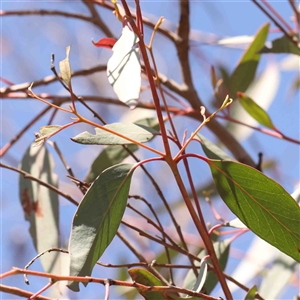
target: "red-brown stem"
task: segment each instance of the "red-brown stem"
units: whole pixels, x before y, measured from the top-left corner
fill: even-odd
[[[187,191],[180,175],[177,165],[178,164],[171,159],[168,163],[174,175],[177,184],[187,207],[194,223],[205,245],[208,255],[209,255],[215,270],[217,276],[227,300],[233,299],[230,291],[227,284],[224,276],[214,249],[213,244],[211,240],[201,211],[200,212],[199,219],[196,212],[190,199]]]

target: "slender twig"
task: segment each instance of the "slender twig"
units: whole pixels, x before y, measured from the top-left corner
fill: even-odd
[[[283,27],[268,11],[256,0],[252,0],[253,3],[258,6],[259,9],[266,14],[269,18],[282,32],[299,50],[300,48],[299,43],[300,42],[296,40],[292,34],[286,31]]]
[[[176,292],[182,293],[190,296],[197,297],[200,299],[215,300],[219,300],[219,298],[212,297],[202,293],[195,292],[191,290],[173,286],[148,286],[141,284],[137,282],[130,282],[110,279],[110,285],[115,285],[133,288],[137,288],[143,292],[156,291],[163,293]],[[20,274],[26,274],[39,277],[49,278],[55,281],[55,282],[60,281],[72,281],[88,283],[92,282],[101,284],[105,285],[107,279],[99,278],[84,276],[63,276],[47,273],[35,271],[26,270],[18,268],[14,268],[10,271],[0,275],[0,278]]]
[[[117,233],[117,235],[121,240],[131,251],[141,262],[143,262],[147,263],[147,261],[145,257],[139,252],[137,250],[126,238],[119,230]],[[166,285],[168,285],[168,283],[166,279],[150,264],[147,264],[146,268],[152,273],[156,276]]]
[[[0,94],[1,98],[2,98],[9,93],[19,91],[26,91],[31,84],[31,82],[26,82],[28,83],[17,84],[12,86],[6,87],[0,89]],[[106,65],[101,65],[89,69],[85,69],[77,71],[75,71],[71,73],[71,77],[82,76],[84,76],[92,74],[96,72],[99,72],[106,71]],[[54,75],[49,75],[40,80],[36,81],[34,81],[34,85],[35,87],[52,83],[58,80],[56,76]]]
[[[30,180],[35,181],[53,191],[62,196],[68,200],[72,203],[76,205],[78,205],[78,202],[69,195],[64,193],[59,189],[54,186],[43,181],[36,177],[35,177],[28,173],[24,171],[14,167],[4,164],[1,161],[0,163],[0,167],[4,168],[20,173],[25,178]]]
[[[24,290],[14,287],[4,285],[0,284],[0,291],[6,293],[11,294],[9,295],[14,295],[19,296],[25,298],[29,298],[33,295],[35,295],[31,292],[27,292],[29,291]],[[53,298],[49,298],[44,296],[40,296],[40,295],[35,297],[36,300],[53,300]]]
[[[94,24],[98,26],[108,38],[109,37],[115,38],[115,37],[109,28],[102,20],[96,8],[95,7],[94,3],[93,3],[89,0],[83,0],[83,2],[87,7],[89,10],[91,14],[92,19]]]

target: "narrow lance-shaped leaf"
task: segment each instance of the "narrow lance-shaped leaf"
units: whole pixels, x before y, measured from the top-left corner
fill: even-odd
[[[232,94],[233,99],[236,95],[236,92],[239,91],[244,92],[248,87],[253,80],[255,75],[258,64],[260,59],[260,55],[258,52],[264,47],[268,33],[269,28],[269,24],[265,24],[258,32],[255,37],[253,41],[244,54],[233,73],[230,79],[230,87]]]
[[[134,164],[118,164],[104,171],[95,181],[88,190],[80,204],[74,216],[69,244],[70,262],[70,276],[90,276],[93,268],[97,261],[111,242],[117,231],[125,210]],[[68,286],[74,291],[79,291],[79,283],[72,281]]]
[[[286,192],[282,186],[260,172],[248,166],[235,162],[207,160],[211,170],[216,187],[221,197],[234,214],[250,229],[257,235],[283,252],[300,262],[300,233],[299,229],[300,209],[298,205],[292,197]]]
[[[263,125],[269,128],[274,129],[275,127],[266,111],[257,104],[256,104],[254,100],[253,100],[245,94],[241,92],[236,93],[240,102],[243,107],[248,113],[250,115],[258,122],[262,125]]]
[[[71,70],[70,66],[69,57],[71,47],[69,46],[67,47],[66,48],[66,58],[63,60],[59,62],[59,67],[61,75],[63,80],[67,85],[68,86],[70,86],[71,74]]]
[[[86,131],[78,135],[71,139],[75,142],[82,144],[103,145],[121,145],[132,144],[132,142],[117,135],[106,131],[103,129],[95,128],[96,134],[92,134]],[[131,124],[117,123],[111,123],[102,127],[109,129],[122,135],[138,142],[143,143],[150,141],[154,136],[154,134],[158,132],[153,129],[142,125]]]
[[[21,175],[19,181],[20,195],[20,199],[25,218],[30,224],[29,231],[33,241],[34,246],[38,253],[54,247],[58,248],[60,247],[59,236],[59,217],[58,194],[38,183],[25,178]],[[58,188],[58,183],[57,176],[54,172],[54,163],[50,154],[45,146],[37,148],[31,145],[27,150],[22,160],[20,168],[38,178],[42,181],[46,182]],[[41,257],[41,262],[45,271],[48,272],[60,272],[60,262],[55,252]]]

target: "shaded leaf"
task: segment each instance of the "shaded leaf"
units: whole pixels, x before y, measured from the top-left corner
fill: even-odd
[[[81,144],[102,145],[120,145],[133,144],[133,143],[123,138],[99,128],[95,128],[96,134],[92,134],[86,131],[81,133],[73,138],[70,139],[74,141]],[[151,140],[157,132],[151,128],[140,125],[119,123],[114,123],[103,126],[103,127],[134,140],[141,143],[147,142]]]
[[[238,92],[237,94],[240,102],[243,107],[248,113],[250,115],[258,122],[262,125],[263,125],[269,128],[273,129],[275,128],[269,116],[266,111],[257,104],[256,104],[254,100],[253,100],[245,94],[241,92]]]
[[[129,275],[131,276],[132,280],[138,283],[142,284],[146,286],[162,286],[164,285],[158,278],[148,271],[144,269],[140,268],[133,268],[128,270]],[[164,297],[163,293],[158,291],[142,291],[141,289],[137,288],[137,289],[142,296],[147,300],[164,300],[169,298]]]
[[[134,164],[118,164],[104,171],[95,181],[89,189],[78,207],[73,219],[72,228],[69,245],[70,261],[70,276],[90,276],[93,268],[97,261],[111,242],[117,231],[125,210]],[[74,291],[79,291],[79,283],[72,281],[68,286]]]
[[[59,67],[61,75],[63,80],[67,85],[68,86],[70,86],[71,74],[71,70],[70,66],[69,57],[71,47],[69,46],[67,47],[66,48],[66,58],[63,60],[59,62]]]
[[[202,135],[198,133],[197,135],[201,142],[201,145],[204,152],[207,156],[207,157],[211,159],[230,160],[234,161],[235,159],[229,156],[228,154],[213,143]]]
[[[281,37],[272,41],[272,46],[270,47],[264,47],[258,52],[263,53],[288,53],[293,54],[300,55],[300,50],[296,45],[291,42],[289,38],[284,35],[284,36]],[[298,38],[296,34],[295,37],[298,41]]]
[[[106,169],[114,165],[121,163],[125,158],[129,156],[129,154],[124,147],[125,146],[118,145],[110,145],[112,146],[107,146],[97,157],[93,162],[84,181],[89,183],[93,182],[100,173]],[[127,147],[129,151],[134,152],[138,149],[138,145],[132,144],[127,146],[125,147]]]
[[[230,79],[230,87],[232,95],[230,97],[235,98],[237,91],[245,92],[248,87],[253,80],[255,75],[258,64],[260,59],[260,55],[258,52],[264,47],[268,33],[269,28],[269,24],[265,24],[258,32],[255,37],[253,41],[243,55],[232,75]]]
[[[160,128],[159,125],[158,119],[153,117],[154,118],[145,118],[138,120],[135,122],[134,123],[134,124],[139,125],[146,126],[144,127],[149,127],[155,130],[155,131],[159,131]]]
[[[300,208],[293,198],[277,183],[260,172],[248,166],[235,162],[208,160],[208,161],[217,190],[224,201],[234,214],[250,229],[257,235],[283,252],[300,262],[300,234],[299,230]]]
[[[121,37],[117,41],[112,48],[113,54],[109,60],[107,64],[107,74],[109,83],[113,86],[114,91],[117,95],[118,99],[128,105],[130,109],[134,109],[136,107],[139,97],[141,85],[141,71],[139,49],[135,47],[139,40],[133,31],[132,32],[126,24],[123,29]]]
[[[41,185],[37,182],[27,179],[20,175],[19,182],[19,187],[20,199],[25,218],[30,224],[29,231],[35,248],[38,253],[54,247],[55,248],[60,248],[59,235],[59,216],[58,195],[51,190]],[[31,145],[25,153],[21,162],[20,168],[38,178],[42,181],[46,182],[58,188],[58,181],[57,176],[54,172],[54,163],[50,154],[45,146],[38,148],[34,147]],[[59,265],[60,264],[57,253],[51,253],[41,257],[41,262],[43,267],[46,272],[60,272]]]
[[[256,285],[252,287],[248,292],[245,298],[245,300],[255,300],[255,296],[257,291],[257,289]]]

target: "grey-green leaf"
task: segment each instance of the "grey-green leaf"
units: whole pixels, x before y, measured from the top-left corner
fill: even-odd
[[[46,250],[50,248],[60,248],[59,225],[59,213],[58,196],[56,193],[34,181],[25,178],[21,175],[19,179],[20,199],[25,218],[30,224],[29,231],[35,247],[38,253]],[[37,148],[32,145],[27,150],[21,162],[20,168],[35,177],[56,187],[58,187],[58,180],[57,176],[54,172],[54,163],[50,154],[45,146]],[[59,267],[60,263],[55,252],[41,257],[41,262],[45,271],[48,272],[60,272]]]
[[[201,134],[197,134],[198,138],[200,139],[202,148],[208,158],[213,159],[226,160],[230,160],[235,161],[235,159],[231,157],[225,152]]]
[[[94,266],[114,237],[117,231],[125,210],[133,171],[134,164],[118,164],[104,171],[95,181],[88,190],[80,204],[74,216],[69,244],[70,260],[70,276],[90,276]],[[74,281],[67,285],[74,291],[79,291],[79,283]]]
[[[69,56],[71,47],[69,46],[67,47],[66,48],[66,58],[63,60],[59,62],[59,67],[61,75],[63,80],[67,85],[68,86],[70,86],[71,76],[71,70],[69,60]]]
[[[285,191],[283,187],[276,182],[260,172],[250,167],[236,162],[208,160],[214,181],[219,194],[230,209],[244,224],[256,234],[263,239],[283,252],[300,262],[300,233],[299,229],[300,209],[295,200]]]
[[[120,163],[127,157],[128,157],[130,152],[135,152],[138,148],[138,146],[134,144],[130,144],[132,145],[123,146],[119,145],[112,145],[108,146],[104,149],[101,152],[93,162],[84,181],[89,183],[93,182],[100,173],[106,169],[112,166]]]
[[[142,125],[131,124],[119,123],[113,123],[108,125],[102,126],[106,129],[95,128],[96,134],[92,134],[86,131],[76,136],[71,139],[75,142],[83,144],[98,145],[123,145],[135,143],[132,140],[142,143],[150,141],[154,136],[158,132],[153,129]],[[117,134],[106,131],[107,128],[110,131],[116,132]],[[130,140],[124,138],[119,135],[129,138]]]

